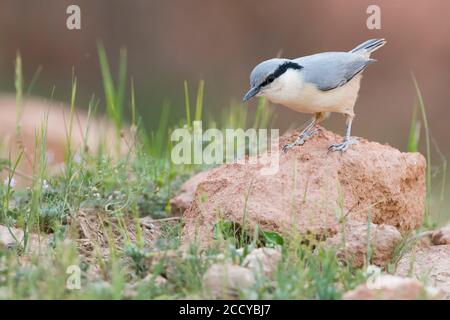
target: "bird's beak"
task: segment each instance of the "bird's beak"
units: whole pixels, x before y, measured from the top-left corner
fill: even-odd
[[[253,87],[246,93],[243,99],[243,102],[246,102],[258,94],[260,90],[260,87]]]

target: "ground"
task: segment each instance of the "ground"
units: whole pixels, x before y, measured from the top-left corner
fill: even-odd
[[[64,121],[65,142],[61,144],[61,163],[54,167],[47,151],[47,129],[51,124],[44,120],[34,131],[33,149],[23,142],[25,129],[21,125],[19,116],[13,131],[10,149],[3,145],[0,167],[4,179],[0,185],[0,298],[9,299],[192,299],[224,297],[254,299],[340,299],[347,292],[367,282],[369,276],[366,271],[375,262],[370,254],[361,256],[357,267],[339,258],[347,255],[318,238],[294,233],[288,237],[273,230],[245,229],[226,219],[220,220],[212,226],[214,240],[205,247],[193,242],[186,242],[183,237],[185,222],[179,212],[173,212],[170,200],[189,177],[210,167],[199,165],[187,165],[175,166],[170,160],[169,128],[166,113],[161,116],[161,127],[149,133],[140,126],[138,116],[133,116],[128,126],[124,119],[123,104],[119,106],[115,87],[107,72],[103,72],[109,120],[113,131],[100,138],[100,142],[94,149],[88,145],[89,125],[78,127],[79,118],[89,123],[97,103],[90,104],[87,117],[78,117],[79,110],[75,110],[76,78],[72,91],[71,104],[66,109],[68,117]],[[224,119],[214,119],[209,125],[221,128],[269,127],[270,113],[261,99],[254,119],[248,119],[242,107],[228,110]],[[399,260],[416,243],[422,239],[421,234],[433,227],[432,221],[426,218],[424,223],[403,234],[393,250],[395,254],[383,265],[382,273],[394,273]],[[214,290],[214,270],[226,270],[232,280],[219,290]],[[202,119],[202,96],[198,96],[194,120]],[[187,103],[187,117],[181,124],[192,129],[191,114]],[[84,138],[72,144],[71,136],[80,133]],[[19,91],[15,99],[19,108],[23,99]],[[258,258],[265,262],[263,268],[256,269]],[[424,214],[429,218],[429,208],[427,204]],[[134,115],[134,99],[130,106]],[[22,81],[19,74],[16,84]],[[358,226],[363,230],[371,229]]]

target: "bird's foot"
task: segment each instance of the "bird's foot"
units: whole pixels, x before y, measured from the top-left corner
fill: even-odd
[[[306,141],[307,140],[318,133],[319,129],[317,128],[313,128],[313,129],[308,131],[302,132],[299,136],[293,143],[284,145],[282,148],[283,151],[286,152],[293,147],[303,145]]]
[[[344,140],[342,143],[338,144],[332,144],[328,149],[329,152],[339,151],[342,153],[346,151],[350,145],[359,143],[357,139],[353,139],[349,138],[348,139],[344,139]]]
[[[282,148],[283,152],[285,152],[285,154],[288,150],[297,145],[298,145],[300,144],[296,144],[295,142],[290,144],[285,144]]]

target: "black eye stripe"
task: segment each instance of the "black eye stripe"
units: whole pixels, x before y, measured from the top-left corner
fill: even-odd
[[[276,78],[274,74],[270,74],[272,75],[269,75],[263,83],[262,82],[260,86],[265,86],[273,82]]]
[[[294,62],[288,61],[279,66],[275,71],[275,72],[266,77],[266,79],[260,84],[260,88],[266,86],[271,83],[277,78],[283,74],[289,69],[294,69],[299,70],[303,68],[302,66]]]

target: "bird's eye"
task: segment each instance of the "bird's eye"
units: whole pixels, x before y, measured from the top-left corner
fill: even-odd
[[[261,85],[262,87],[267,85],[273,82],[276,78],[273,74],[271,75],[269,75]]]

